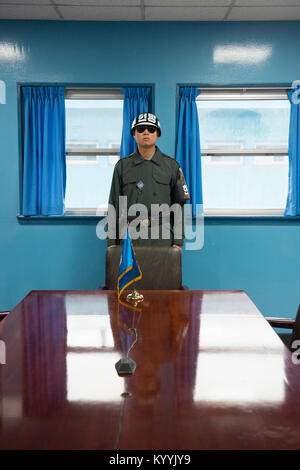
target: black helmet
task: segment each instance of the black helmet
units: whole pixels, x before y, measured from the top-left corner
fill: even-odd
[[[137,116],[133,121],[131,128],[131,132],[132,136],[133,134],[134,129],[138,126],[145,125],[149,125],[153,126],[157,128],[158,137],[160,137],[161,133],[161,129],[160,124],[157,117],[153,114],[149,113],[142,113]]]

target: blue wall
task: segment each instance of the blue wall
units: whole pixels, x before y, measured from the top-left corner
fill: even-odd
[[[231,23],[137,22],[79,22],[1,21],[0,26],[0,80],[5,81],[7,88],[7,104],[0,104],[0,261],[0,310],[13,308],[31,289],[94,289],[104,282],[105,243],[96,238],[95,223],[20,224],[16,217],[19,212],[19,134],[17,83],[108,84],[155,84],[155,108],[164,129],[159,148],[174,156],[176,125],[176,84],[222,85],[259,84],[283,85],[300,78],[300,66],[298,51],[300,39],[300,22],[235,22]],[[243,289],[247,292],[263,313],[275,315],[294,314],[300,301],[300,224],[296,222],[236,222],[207,220],[205,226],[205,247],[199,252],[185,251],[183,257],[184,283],[194,289]],[[216,63],[213,58],[215,48],[221,45],[266,47],[271,52],[266,61],[228,64]]]

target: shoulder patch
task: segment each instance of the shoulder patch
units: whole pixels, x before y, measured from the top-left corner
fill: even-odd
[[[185,180],[181,167],[179,166],[180,181],[182,185],[182,187],[184,194],[184,198],[185,200],[190,199],[189,193]]]

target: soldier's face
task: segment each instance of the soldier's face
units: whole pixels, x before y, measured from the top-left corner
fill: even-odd
[[[146,148],[153,147],[157,141],[158,135],[156,130],[154,133],[150,133],[146,128],[143,133],[139,133],[135,128],[134,137],[135,139],[138,145],[138,146]]]

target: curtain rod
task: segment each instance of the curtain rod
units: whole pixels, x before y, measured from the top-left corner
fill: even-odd
[[[296,88],[295,87],[288,86],[290,87],[255,87],[257,86],[249,87],[250,86],[244,87],[230,87],[232,86],[224,87],[215,87],[211,86],[213,87],[197,87],[199,91],[200,90],[220,90],[224,91],[229,90],[284,90]]]

